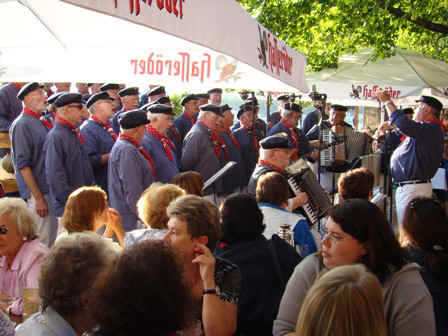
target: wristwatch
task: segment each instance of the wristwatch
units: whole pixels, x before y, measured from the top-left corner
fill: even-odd
[[[210,294],[217,294],[217,290],[215,289],[204,289],[203,291],[203,295]]]

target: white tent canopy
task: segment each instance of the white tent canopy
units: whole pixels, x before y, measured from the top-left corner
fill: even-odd
[[[175,88],[175,91],[214,87],[249,88],[277,91],[307,90],[304,76],[306,61],[305,57],[279,42],[279,46],[291,57],[293,65],[290,75],[273,67],[273,72],[258,61],[258,25],[235,1],[210,0],[206,3],[227,3],[227,14],[235,13],[234,17],[243,21],[232,23],[232,16],[226,16],[227,26],[232,24],[239,29],[252,28],[257,39],[253,43],[253,55],[244,56],[245,48],[216,51],[160,31],[131,22],[136,13],[129,13],[129,1],[104,0],[100,1],[73,1],[85,5],[92,4],[99,7],[113,8],[117,1],[116,13],[109,13],[125,19],[117,18],[56,0],[0,0],[0,31],[4,32],[0,41],[0,81],[38,81],[121,82],[141,86],[161,83]],[[203,20],[196,10],[205,2],[200,0],[183,1],[183,16],[180,26],[173,26],[173,34],[180,36],[179,29],[190,22]],[[154,10],[158,1],[153,1],[152,8],[148,8],[147,2],[131,0],[141,5],[140,19],[146,14],[146,22],[156,22],[161,18],[175,16],[166,11],[149,17],[145,11]],[[226,27],[222,27],[221,35],[216,35],[218,31],[204,25],[203,34],[218,41],[225,36]],[[233,36],[234,44],[241,44],[239,36]],[[172,5],[178,1],[168,0]],[[208,45],[205,37],[203,45]],[[125,18],[125,14],[132,17]]]
[[[318,91],[327,93],[332,100],[354,105],[377,106],[377,102],[372,100],[372,94],[379,89],[389,90],[393,98],[402,98],[408,96],[416,96],[422,94],[422,89],[432,89],[433,93],[443,96],[448,84],[448,63],[430,58],[414,52],[398,49],[396,51],[396,55],[385,59],[379,59],[375,62],[371,62],[372,54],[372,49],[366,49],[355,55],[345,55],[340,58],[337,69],[327,69],[313,73],[307,73],[308,84],[316,86]]]

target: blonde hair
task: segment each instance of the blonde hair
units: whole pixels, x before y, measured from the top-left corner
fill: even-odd
[[[305,298],[299,314],[296,329],[296,336],[310,336],[314,335],[325,336],[387,336],[387,331],[382,288],[378,279],[360,264],[336,267],[320,276],[309,290]]]
[[[21,236],[26,237],[27,242],[37,238],[36,225],[36,216],[31,212],[26,203],[23,199],[14,197],[4,197],[0,199],[0,216],[9,215],[11,220],[16,224],[18,231]]]
[[[142,194],[137,203],[138,214],[140,218],[145,224],[147,226],[152,228],[163,229],[167,228],[168,217],[166,213],[166,209],[171,202],[175,199],[186,194],[186,192],[181,188],[173,184],[164,184],[157,182],[150,185]]]
[[[67,201],[61,221],[61,225],[70,233],[75,232],[81,232],[89,230],[92,231],[94,227],[95,222],[108,206],[106,193],[98,186],[88,186],[79,188],[71,193]]]

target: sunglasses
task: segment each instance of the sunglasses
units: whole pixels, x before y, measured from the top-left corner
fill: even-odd
[[[3,235],[7,233],[8,231],[9,230],[5,227],[0,227],[0,235]]]

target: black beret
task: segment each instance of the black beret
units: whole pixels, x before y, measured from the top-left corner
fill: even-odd
[[[348,108],[344,106],[338,104],[334,104],[330,106],[330,108],[338,111],[345,112],[349,109]]]
[[[250,97],[246,99],[244,103],[245,104],[252,104],[253,100],[255,103],[255,105],[258,105],[258,99],[255,97]]]
[[[123,97],[131,95],[139,95],[139,89],[136,87],[127,87],[129,88],[125,88],[119,91],[118,94],[121,97]]]
[[[156,104],[166,104],[171,102],[170,98],[167,96],[163,96],[161,97],[160,97],[153,102],[151,103]]]
[[[406,108],[401,111],[405,114],[412,114],[410,115],[414,114],[414,112],[412,108]]]
[[[48,98],[47,101],[49,104],[53,104],[59,96],[60,96],[65,93],[68,93],[66,92],[57,92],[59,93],[55,93]]]
[[[88,108],[92,105],[99,100],[113,100],[113,98],[108,95],[107,92],[100,92],[93,95],[88,99],[86,103],[86,107]]]
[[[200,110],[206,112],[212,112],[218,115],[218,116],[222,116],[222,112],[220,106],[212,104],[206,104],[201,106],[200,105]]]
[[[166,95],[165,88],[164,86],[158,86],[152,89],[148,92],[148,96],[152,96],[162,94]]]
[[[291,111],[295,112],[302,113],[301,105],[293,103],[290,102],[285,104],[284,109],[287,111]]]
[[[32,82],[24,85],[20,90],[17,95],[17,98],[22,101],[28,93],[32,92],[33,91],[44,87],[41,83],[33,82]]]
[[[262,140],[261,139],[260,146],[264,149],[274,149],[279,148],[290,149],[294,147],[291,142],[290,142],[286,133],[282,132],[283,133],[278,133],[267,137]]]
[[[227,104],[222,105],[220,107],[222,112],[224,112],[228,110],[232,111],[231,110],[233,109]]]
[[[83,104],[87,104],[86,103],[89,99],[91,96],[91,94],[83,94],[82,96],[82,100],[81,98]]]
[[[192,100],[196,100],[198,99],[196,95],[194,94],[189,94],[185,96],[184,96],[181,101],[181,105],[183,106],[187,103]]]
[[[244,112],[248,111],[252,111],[253,110],[252,105],[253,104],[249,104],[245,103],[247,104],[242,104],[239,109],[237,113],[237,118],[240,119],[240,118]]]
[[[121,128],[126,129],[136,128],[136,127],[147,124],[150,122],[147,117],[147,112],[143,110],[138,109],[134,110],[133,110],[120,114],[118,118]]]
[[[173,110],[173,108],[169,106],[161,104],[150,104],[146,109],[148,112],[156,114],[161,114],[174,115]]]
[[[214,88],[207,91],[208,94],[218,93],[221,94],[223,93],[223,90],[220,88]]]
[[[277,98],[277,101],[284,100],[289,100],[289,96],[285,94],[281,95],[280,94]]]
[[[196,97],[199,99],[209,99],[210,97],[208,93],[198,93],[200,94],[196,94]]]
[[[101,91],[114,90],[119,90],[120,88],[119,84],[113,83],[107,83],[103,85],[100,88]]]
[[[430,106],[439,111],[441,111],[443,107],[442,103],[437,99],[433,97],[429,96],[422,96],[415,102],[422,102]]]
[[[81,103],[82,105],[82,95],[78,93],[64,93],[58,97],[55,101],[54,104],[58,107],[62,107],[72,103]]]

